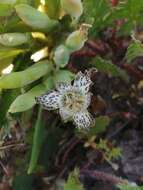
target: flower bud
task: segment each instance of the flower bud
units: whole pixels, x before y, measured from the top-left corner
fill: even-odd
[[[83,6],[81,0],[61,0],[61,6],[64,11],[68,14],[72,16],[71,17],[78,19],[82,14],[83,12]]]
[[[62,45],[61,45],[57,47],[54,54],[54,58],[53,58],[57,66],[58,65],[60,66],[58,67],[63,67],[67,65],[70,57],[70,52],[66,46]]]
[[[92,26],[88,24],[82,24],[79,29],[80,30],[75,31],[69,35],[67,39],[65,45],[66,43],[66,45],[71,51],[72,52],[79,50],[85,45],[83,44],[87,41],[88,33],[88,29]]]

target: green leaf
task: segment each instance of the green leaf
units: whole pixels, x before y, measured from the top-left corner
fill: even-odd
[[[29,4],[29,5],[33,4],[33,0],[16,0],[16,4]],[[34,1],[35,1],[36,0],[34,0]]]
[[[138,0],[138,3],[136,3],[136,0],[126,0],[128,1],[120,2],[119,3],[119,4],[116,10],[119,12],[117,13],[119,17],[120,16],[121,18],[125,17],[128,18],[129,22],[134,22],[138,20],[139,16],[141,16],[142,12],[143,5],[143,1],[142,0]]]
[[[21,45],[27,43],[28,43],[28,42],[30,39],[30,35],[22,33],[4,33],[6,34],[1,34],[0,37],[0,44],[4,45],[5,46],[11,46],[9,47],[13,46],[16,46]]]
[[[69,83],[73,80],[75,75],[69,71],[67,70],[60,70],[54,74],[54,80],[55,84],[65,82]]]
[[[34,87],[30,90],[27,92],[23,94],[18,96],[12,103],[9,108],[8,112],[13,113],[27,111],[29,109],[30,109],[36,104],[35,97],[39,96],[45,93],[53,88],[53,79],[52,77],[48,77],[47,79],[43,81],[43,83],[38,85]]]
[[[34,177],[33,176],[25,175],[19,175],[21,176],[16,176],[13,181],[12,186],[14,190],[34,190],[35,189],[33,183],[34,185]]]
[[[33,65],[27,69],[23,71],[15,72],[5,75],[1,76],[0,79],[0,88],[3,89],[8,89],[19,88],[31,83],[37,80],[43,76],[51,72],[52,67],[50,63],[48,63],[50,62],[45,60],[45,61],[42,62],[42,61]]]
[[[35,128],[34,136],[33,139],[33,143],[31,157],[29,166],[28,170],[28,174],[31,174],[34,170],[36,167],[38,160],[40,151],[44,138],[43,138],[45,130],[44,131],[45,127],[45,124],[43,123],[42,114],[42,109],[43,108],[39,107],[38,117],[36,121]]]
[[[36,30],[32,28],[27,25],[21,20],[19,18],[16,14],[15,16],[7,18],[6,17],[4,21],[5,21],[2,25],[2,29],[0,30],[1,34],[6,33],[13,33],[11,32],[15,33],[14,32],[18,33],[22,33],[35,31]]]
[[[100,117],[96,117],[95,124],[92,128],[91,127],[88,133],[89,136],[93,136],[103,132],[105,131],[107,126],[108,126],[110,122],[110,118],[107,116],[98,116]]]
[[[129,64],[133,59],[135,59],[136,57],[143,56],[143,46],[141,42],[139,41],[135,41],[131,43],[128,48],[126,53],[125,58]]]
[[[44,140],[39,157],[38,164],[39,166],[44,167],[44,168],[47,172],[52,166],[51,163],[52,162],[50,161],[55,159],[55,156],[59,150],[59,144],[63,135],[64,131],[65,130],[59,127],[60,124],[58,119],[57,118],[53,118],[55,119],[51,121],[53,122],[49,122],[49,127],[47,126],[44,136]]]
[[[50,18],[54,19],[58,19],[59,18],[60,10],[60,0],[45,0],[45,2],[47,6],[47,13]]]
[[[127,37],[131,34],[131,30],[132,31],[134,27],[133,28],[133,23],[129,22],[125,22],[121,27],[118,32],[118,36],[127,36]]]
[[[17,89],[12,91],[11,90],[3,91],[0,98],[0,129],[4,123],[5,123],[7,114],[9,107],[11,104],[20,93],[19,88],[17,91]]]
[[[32,88],[32,89],[27,92],[23,94],[18,96],[11,105],[8,111],[11,113],[22,112],[27,110],[31,108],[36,104],[35,97],[39,96],[43,94],[48,90],[50,89],[44,88],[46,87],[42,84],[40,84],[36,86]]]
[[[107,126],[108,126],[110,122],[110,118],[107,116],[100,116],[96,118],[95,121],[95,129],[94,130],[95,134],[101,133],[105,131]]]
[[[21,49],[8,48],[4,47],[1,48],[1,45],[0,47],[0,75],[2,71],[2,70],[12,63],[14,57],[23,52],[25,51]]]
[[[0,17],[4,17],[9,16],[11,15],[13,10],[11,5],[9,4],[2,4],[0,1]]]
[[[136,185],[128,184],[118,184],[117,187],[121,190],[143,190],[143,186],[140,187]]]
[[[1,72],[4,71],[2,70],[9,66],[12,62],[13,58],[9,58],[1,60],[0,61],[0,74],[1,76]]]
[[[83,0],[84,6],[84,12],[83,17],[86,22],[87,23],[91,23],[93,26],[91,30],[91,34],[95,35],[99,35],[98,32],[109,26],[114,26],[114,21],[122,19],[123,21],[124,19],[124,24],[121,25],[119,30],[119,34],[121,35],[130,34],[132,30],[133,30],[137,27],[138,23],[141,27],[142,23],[142,19],[143,13],[142,14],[143,5],[143,1],[141,0],[138,1],[138,3],[136,3],[136,0],[132,0],[120,1],[119,2],[117,6],[113,8],[109,2],[110,1],[104,0]],[[94,10],[93,8],[94,6]]]
[[[49,77],[45,77],[43,80],[43,84],[47,90],[49,90],[53,88],[54,86],[54,80],[52,76],[47,76]]]
[[[129,79],[129,78],[126,72],[117,66],[112,63],[111,61],[105,60],[100,57],[96,57],[92,62],[92,65],[98,69],[100,71],[108,74],[109,75],[113,76],[114,77],[121,77],[123,80],[128,81]]]
[[[141,0],[138,1],[138,3],[136,3],[136,0],[129,0],[125,1],[119,1],[118,5],[114,10],[114,12],[113,17],[117,19],[124,19],[125,21],[125,22],[121,27],[119,31],[120,35],[130,35],[131,31],[136,29],[135,28],[138,26],[138,23],[141,27],[142,23],[142,19],[143,13],[142,14],[143,5],[143,1]]]
[[[14,11],[14,7],[16,4],[23,3],[27,3],[28,0],[3,0],[5,1],[1,0],[0,3],[0,17],[7,17],[11,15]]]
[[[97,33],[95,32],[99,31],[109,24],[109,23],[108,19],[111,17],[109,17],[112,12],[111,10],[111,6],[109,6],[109,2],[106,0],[89,0],[91,1],[87,0],[84,0],[83,2],[84,8],[84,12],[83,16],[85,20],[84,22],[92,24],[94,26],[91,29],[91,33]],[[94,10],[93,8],[94,6]]]
[[[64,190],[84,190],[83,186],[80,182],[78,178],[79,178],[79,174],[78,170],[76,170],[70,174],[66,183],[64,186]]]
[[[1,3],[2,4],[8,4],[12,5],[16,3],[18,1],[16,0],[3,0],[5,1],[1,0],[0,4]]]
[[[25,51],[25,50],[20,49],[8,48],[4,47],[6,48],[2,47],[2,49],[0,46],[0,60],[2,60],[6,58],[9,58],[14,57],[19,54]]]
[[[23,22],[29,26],[38,30],[44,31],[47,32],[49,32],[56,28],[58,25],[58,21],[53,20],[49,18],[46,14],[39,11],[31,6],[30,6],[26,4],[18,4],[20,5],[16,5],[15,8],[18,15],[23,21]]]

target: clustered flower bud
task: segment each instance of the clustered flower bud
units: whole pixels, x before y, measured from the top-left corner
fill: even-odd
[[[86,42],[88,38],[88,31],[91,26],[92,25],[87,24],[83,23],[85,24],[81,24],[80,28],[77,30],[73,32],[68,36],[64,45],[61,45],[57,47],[54,53],[54,58],[53,58],[57,66],[58,65],[59,67],[63,67],[67,65],[70,57],[70,54],[81,49],[84,45],[85,41]]]

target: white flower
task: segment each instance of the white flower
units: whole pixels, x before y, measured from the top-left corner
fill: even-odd
[[[73,120],[77,128],[82,129],[89,128],[91,125],[93,121],[91,114],[88,112],[87,108],[89,107],[91,100],[91,95],[92,95],[89,91],[90,86],[92,83],[88,72],[87,71],[84,75],[81,71],[76,76],[73,85],[66,83],[61,83],[61,84],[57,86],[56,90],[49,93],[36,98],[37,102],[42,105],[45,109],[50,110],[59,110],[59,113],[64,122],[71,120]]]

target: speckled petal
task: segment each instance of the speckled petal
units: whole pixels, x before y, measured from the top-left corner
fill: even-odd
[[[74,87],[81,89],[84,93],[87,93],[89,90],[90,86],[92,83],[92,82],[88,73],[82,74],[84,73],[80,72],[76,75],[76,77],[74,81]]]
[[[72,86],[68,83],[61,83],[57,85],[56,89],[61,93],[63,93],[68,90],[71,90]]]
[[[93,122],[93,120],[91,114],[87,111],[83,112],[79,112],[74,115],[73,119],[75,124],[78,129],[88,129],[91,125]]]
[[[88,92],[89,93],[85,94],[85,102],[84,109],[87,109],[89,106],[91,102],[92,93]]]
[[[60,93],[57,92],[57,91],[53,91],[48,94],[46,94],[36,98],[37,103],[41,104],[45,109],[50,110],[54,110],[59,108],[59,104],[61,96]]]

